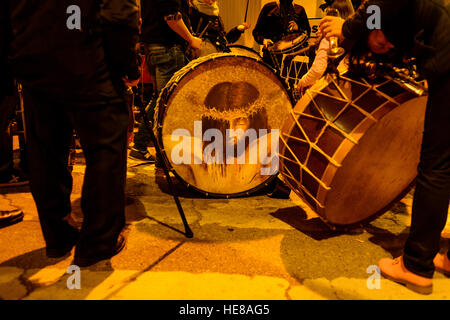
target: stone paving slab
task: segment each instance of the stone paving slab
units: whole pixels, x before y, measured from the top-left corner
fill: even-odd
[[[126,213],[128,241],[125,250],[112,259],[81,270],[81,289],[69,290],[66,283],[72,275],[66,272],[72,261],[72,255],[61,259],[47,259],[36,210],[31,194],[26,191],[0,195],[0,208],[20,207],[25,213],[23,222],[0,230],[0,299],[144,299],[167,300],[267,299],[271,300],[372,299],[450,299],[450,280],[439,274],[435,274],[434,293],[429,296],[418,295],[397,284],[381,279],[379,289],[370,290],[367,285],[367,268],[383,257],[400,255],[407,236],[410,222],[412,195],[408,195],[387,213],[373,221],[350,230],[334,230],[325,224],[294,195],[289,200],[274,199],[261,195],[238,199],[206,199],[176,183],[182,204],[195,236],[192,240],[184,237],[180,218],[163,176],[153,165],[144,165],[130,160],[127,181],[127,202]],[[71,221],[80,227],[83,217],[80,207],[80,199],[84,166],[76,165],[73,172],[74,180]],[[448,249],[448,242],[442,240],[442,250]]]

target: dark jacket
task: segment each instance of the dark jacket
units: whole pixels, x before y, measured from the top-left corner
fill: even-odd
[[[10,68],[11,74],[28,89],[47,94],[57,100],[86,105],[96,105],[122,100],[123,85],[121,78],[126,76],[131,79],[139,78],[139,72],[136,48],[138,37],[138,8],[135,0],[80,0],[75,2],[81,10],[81,29],[68,30],[67,23],[72,14],[67,12],[68,7],[75,3],[71,0],[1,0],[0,5],[0,39],[7,39],[0,48],[1,71]]]
[[[239,40],[239,39],[244,32],[235,27],[227,33],[225,32],[225,28],[222,20],[220,16],[214,16],[205,14],[201,12],[192,6],[189,12],[189,17],[191,25],[195,34],[200,34],[207,27],[209,22],[212,22],[206,31],[203,36],[208,39],[215,44],[218,40],[222,47],[223,46],[234,43]]]
[[[280,40],[284,35],[288,34],[287,27],[284,22],[280,10],[275,2],[270,2],[263,7],[261,11],[256,25],[253,31],[254,38],[257,43],[262,44],[264,39],[269,39],[275,42]],[[294,4],[293,9],[294,9],[290,17],[286,21],[288,22],[292,20],[296,22],[299,28],[299,32],[305,31],[309,37],[311,30],[309,21],[304,8],[300,5]]]
[[[418,67],[423,76],[429,79],[438,77],[449,72],[450,68],[450,29],[449,10],[443,6],[443,1],[435,0],[369,0],[362,4],[354,16],[346,21],[343,26],[343,34],[345,38],[350,40],[354,43],[365,39],[370,31],[367,27],[367,20],[370,15],[366,12],[369,5],[378,5],[381,10],[381,29],[389,41],[399,50],[407,55],[412,56],[417,58]]]
[[[164,18],[165,16],[177,14],[178,12],[182,14],[184,22],[189,29],[188,12],[189,8],[187,0],[141,0],[141,13],[143,22],[142,29],[141,41],[148,44],[159,44],[169,46],[177,44],[180,45],[185,45],[186,41],[170,28]]]

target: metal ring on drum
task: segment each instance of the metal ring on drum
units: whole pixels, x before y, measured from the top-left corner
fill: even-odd
[[[330,75],[324,77],[308,90],[292,111],[282,130],[280,153],[280,171],[286,184],[327,223],[334,226],[343,225],[348,226],[370,220],[385,212],[392,204],[407,193],[416,177],[421,145],[427,97],[418,95],[407,89],[397,80],[379,76],[374,79],[355,77],[345,72],[336,78]]]
[[[230,49],[232,53],[237,53],[237,54],[249,56],[259,60],[262,59],[262,58],[259,53],[251,48],[241,45],[228,45],[229,50]]]
[[[296,33],[290,34],[285,36],[280,40],[274,43],[270,48],[270,52],[274,54],[296,54],[308,47],[308,38],[307,34],[303,33]]]
[[[155,115],[156,135],[164,150],[164,155],[167,159],[175,176],[189,188],[198,191],[207,196],[230,198],[250,195],[262,189],[276,177],[278,168],[278,153],[271,147],[277,147],[279,142],[279,131],[292,109],[292,99],[278,75],[259,59],[234,53],[218,53],[196,59],[175,74],[160,94]],[[229,140],[231,129],[239,133]],[[254,152],[264,150],[264,144],[267,148],[266,155]],[[214,132],[214,140],[207,133]],[[256,162],[251,160],[256,153]],[[222,151],[217,151],[222,146]]]

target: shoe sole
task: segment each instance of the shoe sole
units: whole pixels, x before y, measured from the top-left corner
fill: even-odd
[[[24,182],[7,183],[0,184],[0,188],[3,189],[13,188],[20,187],[28,186],[29,185],[29,181],[22,181]]]
[[[118,254],[125,248],[126,244],[126,239],[123,239],[123,240],[120,245],[120,247],[116,248],[114,252],[111,255],[103,256],[99,258],[86,258],[88,259],[82,258],[77,258],[74,260],[74,264],[80,267],[89,267],[98,263],[102,261],[111,259],[112,258]]]
[[[450,277],[450,271],[447,271],[447,270],[436,267],[436,271],[437,271],[443,274],[444,276],[449,277]]]
[[[23,211],[20,215],[6,219],[2,221],[0,221],[0,228],[1,228],[13,225],[18,223],[22,221],[24,216],[24,215]]]
[[[405,286],[409,289],[417,293],[424,295],[428,295],[432,293],[433,289],[433,285],[427,286],[426,287],[417,285],[401,279],[397,279],[390,276],[381,271],[381,275],[387,279]]]

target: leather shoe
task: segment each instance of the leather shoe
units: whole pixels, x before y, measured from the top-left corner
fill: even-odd
[[[79,231],[75,228],[69,225],[69,228],[66,233],[67,237],[66,239],[61,246],[55,247],[51,247],[47,246],[46,249],[46,254],[48,258],[60,258],[66,256],[72,249],[77,242],[79,237]]]
[[[411,272],[404,267],[403,257],[401,256],[395,259],[384,258],[379,261],[379,267],[382,275],[386,278],[392,281],[405,285],[409,289],[417,293],[422,294],[431,294],[433,288],[432,283],[432,279],[426,278]]]
[[[76,255],[74,259],[74,264],[80,267],[88,267],[97,263],[103,260],[106,260],[111,258],[119,253],[124,249],[126,242],[125,238],[121,233],[118,237],[115,247],[112,253],[95,257],[86,258],[80,257]]]
[[[12,225],[19,222],[23,220],[24,215],[22,211],[17,209],[15,210],[10,210],[4,211],[6,210],[0,210],[0,228]]]

